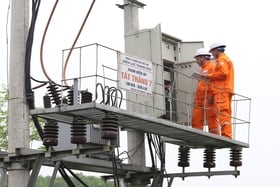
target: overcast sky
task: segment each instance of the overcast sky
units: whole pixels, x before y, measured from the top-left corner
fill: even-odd
[[[241,175],[236,178],[232,176],[220,176],[209,179],[205,177],[188,178],[183,181],[179,179],[175,179],[173,187],[189,186],[226,187],[243,186],[263,186],[267,185],[274,186],[279,186],[280,153],[278,148],[280,124],[278,116],[279,111],[278,107],[280,103],[278,90],[280,77],[278,77],[280,32],[279,23],[280,12],[277,0],[230,0],[226,1],[222,0],[174,0],[170,1],[156,0],[141,0],[148,5],[139,11],[140,29],[152,28],[160,23],[163,32],[186,41],[203,41],[206,48],[215,40],[224,41],[227,45],[226,52],[234,62],[235,70],[235,92],[252,98],[251,119],[250,148],[243,150],[243,165],[240,169]],[[57,11],[54,16],[54,22],[47,36],[45,50],[46,61],[52,63],[61,62],[61,50],[71,46],[92,0],[61,0],[58,5]],[[82,45],[92,43],[99,43],[124,52],[123,35],[123,11],[115,6],[116,3],[123,4],[121,0],[116,1],[108,0],[96,0],[93,10],[77,45]],[[9,0],[0,0],[0,44],[1,50],[0,57],[1,63],[0,84],[7,84],[6,59],[6,18]],[[41,2],[41,10],[39,14],[34,44],[39,49],[42,35],[45,25],[54,2],[54,0],[49,0]],[[39,51],[35,47],[33,61],[33,72],[38,76],[42,75],[38,57]],[[167,167],[172,169],[177,166],[177,153],[167,157]],[[228,154],[226,154],[226,162],[228,166]]]

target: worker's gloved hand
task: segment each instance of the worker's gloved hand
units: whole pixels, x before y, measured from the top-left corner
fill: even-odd
[[[208,72],[202,72],[201,75],[202,77],[207,78],[208,76]]]
[[[210,96],[209,98],[208,96],[208,104],[211,105],[214,103],[214,96]]]
[[[204,80],[206,82],[210,81],[209,80],[208,76],[208,72],[204,72],[200,74],[203,81]]]

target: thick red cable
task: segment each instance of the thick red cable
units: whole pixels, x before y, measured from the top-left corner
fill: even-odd
[[[87,20],[94,4],[95,2],[95,0],[93,0],[89,9],[81,27],[75,39],[74,43],[73,43],[71,48],[66,59],[63,69],[63,81],[67,87],[66,74],[66,70],[71,54],[73,50],[80,35]]]
[[[51,78],[48,75],[46,71],[44,66],[43,55],[43,51],[44,43],[46,35],[50,22],[52,18],[57,5],[59,0],[56,0],[56,1],[54,5],[51,13],[48,20],[47,24],[45,28],[41,42],[40,53],[40,61],[42,70],[44,74],[49,81],[53,82]]]

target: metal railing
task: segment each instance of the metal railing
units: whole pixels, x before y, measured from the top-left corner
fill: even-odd
[[[172,121],[179,124],[186,125],[191,127],[192,110],[194,106],[193,101],[197,80],[188,75],[182,73],[174,68],[166,67],[163,65],[156,64],[157,67],[163,70],[167,70],[174,75],[173,85],[167,91],[165,88],[164,81],[154,78],[153,87],[159,88],[152,91],[152,96],[143,96],[143,93],[133,92],[133,97],[129,97],[130,91],[118,87],[119,80],[118,77],[118,56],[120,52],[105,46],[96,43],[94,44],[78,47],[73,50],[68,67],[67,72],[63,72],[66,76],[66,80],[61,80],[61,85],[70,88],[68,89],[60,89],[61,99],[69,97],[69,89],[73,88],[75,80],[77,83],[78,94],[77,103],[81,103],[83,99],[81,93],[86,91],[92,94],[91,101],[108,105],[126,110],[131,110],[137,112],[141,111],[147,115],[150,115]],[[235,93],[233,94],[232,101],[232,115],[233,139],[238,140],[249,143],[251,99],[245,96]],[[181,78],[188,80],[191,85],[189,91],[178,89],[176,79]],[[62,51],[62,68],[64,65],[64,58],[69,49],[67,49]],[[164,108],[156,102],[154,98],[161,100],[160,103],[164,103]],[[163,77],[163,71],[161,75],[152,75],[155,76]],[[69,86],[65,84],[65,82],[73,84]],[[139,102],[139,98],[143,98],[143,102]],[[208,130],[207,126],[205,126],[204,131]]]

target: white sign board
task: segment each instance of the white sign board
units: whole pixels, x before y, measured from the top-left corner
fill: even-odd
[[[150,96],[152,95],[153,82],[152,67],[152,63],[144,59],[121,53],[119,53],[118,64],[118,87],[124,89],[128,91],[136,92],[142,94]]]

